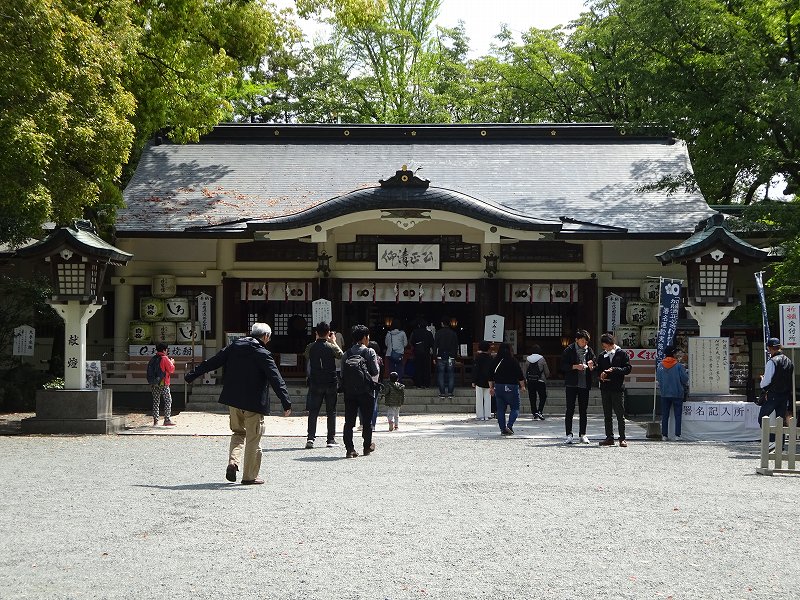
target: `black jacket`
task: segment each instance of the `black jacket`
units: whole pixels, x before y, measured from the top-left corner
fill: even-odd
[[[624,378],[631,372],[631,366],[628,352],[618,347],[610,360],[607,356],[605,352],[600,353],[596,361],[595,374],[597,375],[600,389],[617,391],[624,390]],[[610,378],[608,378],[604,381],[600,380],[600,373],[609,368],[613,368]]]
[[[473,368],[473,382],[476,387],[489,388],[489,381],[493,373],[492,371],[495,365],[495,359],[487,352],[478,352],[475,357]]]
[[[245,410],[262,414],[269,414],[269,404],[268,385],[272,387],[285,410],[292,408],[287,387],[271,354],[259,340],[251,337],[243,337],[235,341],[214,356],[203,362],[185,376],[186,382],[191,382],[205,373],[225,366],[223,389],[220,395],[219,402],[226,405]]]
[[[419,327],[414,329],[409,340],[409,343],[412,347],[415,353],[422,354],[430,354],[434,346],[434,338],[432,333],[428,329]]]
[[[572,365],[579,364],[575,341],[564,350],[562,357],[561,368],[564,375],[565,387],[577,387],[578,383],[578,371],[572,369]],[[585,358],[588,363],[589,360],[596,361],[595,355],[592,349],[587,345]],[[590,389],[592,385],[592,378],[591,371],[587,369],[585,372],[586,374],[587,389]]]

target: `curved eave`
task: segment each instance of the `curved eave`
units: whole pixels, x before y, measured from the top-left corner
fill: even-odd
[[[532,231],[559,232],[562,227],[561,222],[532,218],[499,205],[490,204],[459,192],[436,187],[420,188],[393,188],[376,187],[358,190],[336,197],[316,206],[294,214],[261,221],[250,221],[247,225],[247,231],[281,230],[305,227],[340,217],[369,210],[434,210],[450,212],[472,218],[492,225],[514,229]]]
[[[49,256],[54,254],[65,248],[73,249],[83,255],[105,260],[117,266],[124,265],[132,259],[133,255],[122,251],[107,243],[96,235],[83,231],[77,233],[67,228],[60,228],[42,241],[17,250],[16,255],[21,258],[33,258]]]
[[[718,226],[706,231],[698,232],[679,245],[655,256],[663,265],[680,262],[686,262],[707,254],[717,249],[721,249],[734,256],[741,259],[749,259],[753,261],[763,261],[767,259],[769,253],[754,246],[738,237],[722,226]]]

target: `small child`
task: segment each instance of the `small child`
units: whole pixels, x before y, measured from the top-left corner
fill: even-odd
[[[397,430],[399,426],[399,411],[404,402],[404,392],[405,386],[398,381],[399,377],[397,372],[391,372],[389,376],[390,382],[381,390],[381,395],[386,406],[387,414],[387,418],[389,422],[389,431]]]

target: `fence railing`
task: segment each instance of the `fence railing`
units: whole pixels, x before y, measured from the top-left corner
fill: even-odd
[[[796,420],[790,416],[785,423],[782,417],[776,418],[774,426],[770,424],[770,417],[764,416],[761,423],[761,460],[760,467],[756,469],[757,473],[765,475],[772,475],[776,473],[800,474],[796,467],[798,442]],[[770,450],[770,435],[775,435],[774,450]],[[784,437],[788,437],[788,444],[787,449],[784,453]],[[770,462],[775,463],[771,468]],[[784,461],[787,466],[784,468]]]

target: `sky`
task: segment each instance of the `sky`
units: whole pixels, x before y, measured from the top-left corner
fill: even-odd
[[[436,23],[443,26],[452,27],[460,20],[464,21],[466,32],[469,38],[473,57],[487,54],[494,39],[504,23],[517,34],[532,27],[544,29],[567,23],[577,18],[585,8],[585,0],[443,0],[439,18]],[[300,20],[300,24],[307,36],[311,39],[321,29],[319,25]],[[274,0],[279,7],[294,7],[294,0]]]

